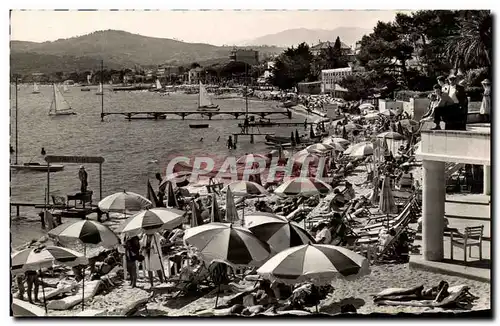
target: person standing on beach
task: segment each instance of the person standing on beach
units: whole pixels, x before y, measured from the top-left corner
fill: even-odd
[[[159,279],[162,284],[164,281],[163,272],[161,259],[162,254],[158,247],[161,239],[159,235],[157,233],[153,234],[144,234],[141,245],[142,250],[142,254],[144,257],[144,270],[148,272],[149,279],[151,287],[155,286],[154,285],[153,278],[153,272],[156,272]]]
[[[483,97],[480,109],[480,112],[482,119],[483,122],[490,122],[491,102],[491,85],[490,80],[486,79],[481,82],[481,83],[484,89]]]
[[[81,165],[78,174],[81,185],[80,191],[82,194],[86,193],[88,184],[88,175],[83,165]]]
[[[39,283],[38,273],[35,271],[26,271],[25,274],[26,279],[27,283],[27,289],[28,301],[33,304],[32,296],[32,292],[34,295],[34,299],[35,301],[39,301],[38,296],[40,281]]]
[[[139,239],[136,235],[126,241],[125,247],[126,263],[127,271],[130,276],[130,287],[136,287],[137,279],[137,269],[136,262],[139,261],[139,262],[143,260],[143,257],[139,254],[140,248],[140,244]]]

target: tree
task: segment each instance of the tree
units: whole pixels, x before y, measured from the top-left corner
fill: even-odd
[[[280,88],[281,89],[290,89],[297,86],[298,82],[315,80],[311,73],[311,62],[314,57],[311,52],[309,46],[305,43],[300,43],[297,48],[292,47],[286,49],[283,53],[278,56],[272,69],[272,75],[270,79],[271,84]]]
[[[190,69],[194,69],[202,66],[199,65],[201,64],[199,64],[196,62],[195,62],[190,65]]]
[[[458,21],[458,33],[449,37],[446,44],[446,53],[449,59],[455,68],[476,68],[482,66],[491,67],[492,61],[492,17],[490,11],[486,10],[479,10],[475,11],[463,11]]]

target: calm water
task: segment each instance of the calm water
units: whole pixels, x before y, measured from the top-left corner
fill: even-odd
[[[155,185],[155,172],[162,172],[171,158],[176,155],[194,156],[203,155],[213,157],[221,163],[228,154],[238,156],[248,152],[264,152],[269,150],[264,143],[263,135],[256,139],[255,144],[250,144],[248,139],[240,139],[237,150],[230,151],[226,147],[226,140],[231,133],[239,131],[235,118],[220,116],[211,121],[209,129],[190,129],[188,124],[197,122],[192,120],[167,117],[167,120],[144,120],[128,121],[122,116],[107,116],[104,122],[100,121],[101,97],[95,94],[96,90],[85,92],[80,91],[79,87],[70,88],[70,92],[63,95],[78,115],[72,116],[49,117],[48,113],[52,98],[52,88],[48,86],[40,86],[41,94],[32,94],[32,85],[18,85],[19,135],[18,159],[21,164],[29,161],[44,162],[40,152],[43,146],[49,155],[77,155],[102,156],[106,160],[103,166],[103,197],[125,189],[126,190],[145,195],[148,178]],[[197,106],[197,95],[175,94],[168,96],[150,92],[111,92],[105,89],[104,102],[104,110],[111,112],[170,110],[194,110]],[[11,201],[43,202],[46,185],[46,173],[22,171],[11,171]],[[63,171],[51,174],[50,194],[65,196],[79,191],[78,164],[66,164]],[[35,230],[25,230],[27,221],[23,219],[12,224],[13,243],[18,243],[33,238],[32,234]],[[214,99],[222,110],[244,110],[245,104],[244,99]],[[96,201],[98,200],[98,165],[87,164],[86,169],[89,176],[89,189],[94,190]],[[276,111],[273,107],[277,103],[268,101],[249,100],[249,111],[262,110]],[[11,87],[11,144],[15,147],[15,106],[14,97],[15,87]],[[264,132],[273,132],[277,135],[289,136],[295,127],[281,128],[260,128]],[[25,207],[22,211],[23,216],[34,217],[39,211]],[[295,114],[293,121],[303,121],[305,117]],[[283,119],[283,115],[271,115],[272,118]],[[202,116],[190,116],[189,119],[200,118]],[[39,223],[30,222],[38,228]],[[305,132],[298,126],[299,132]],[[14,163],[14,154],[10,159]]]

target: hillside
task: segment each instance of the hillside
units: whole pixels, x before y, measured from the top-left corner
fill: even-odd
[[[156,65],[165,63],[184,64],[195,62],[228,57],[232,47],[221,47],[208,44],[182,42],[177,40],[149,37],[117,30],[107,30],[76,37],[41,43],[20,41],[11,41],[11,71],[19,69],[33,71],[52,70],[51,64],[58,59],[62,61],[59,65],[71,70],[96,68],[95,61],[104,60],[107,67],[132,67],[136,65]],[[282,49],[275,47],[258,47],[262,54],[279,53]],[[71,60],[76,60],[73,66]],[[54,68],[54,71],[61,71]]]
[[[319,40],[324,41],[334,41],[339,35],[341,41],[352,47],[357,41],[361,40],[362,36],[371,32],[372,30],[354,27],[340,27],[332,30],[312,29],[301,28],[297,29],[290,29],[274,34],[265,35],[255,39],[243,42],[242,44],[249,45],[272,45],[282,47],[287,47],[305,42],[309,44],[317,44]]]

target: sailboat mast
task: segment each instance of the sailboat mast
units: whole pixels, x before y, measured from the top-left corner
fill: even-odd
[[[245,91],[245,118],[248,119],[248,76],[247,65],[245,62],[245,86],[246,84]]]
[[[53,84],[53,90],[54,106],[54,112],[57,113],[57,101],[56,86],[57,85]]]
[[[103,80],[103,60],[101,60],[101,93],[101,116],[103,115],[104,111],[104,97]]]
[[[15,75],[15,110],[16,114],[15,125],[16,132],[15,137],[15,163],[17,166],[18,162],[18,77],[19,76]]]

